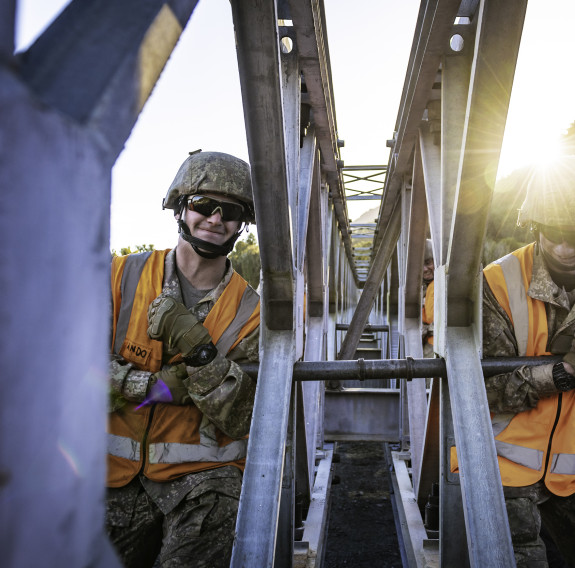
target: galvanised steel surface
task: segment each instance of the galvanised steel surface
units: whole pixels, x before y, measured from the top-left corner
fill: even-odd
[[[262,307],[260,373],[267,378],[258,382],[248,449],[250,457],[246,465],[236,529],[237,533],[231,563],[233,567],[273,566],[277,539],[284,543],[284,533],[278,534],[278,522],[291,393],[291,377],[296,348],[294,299],[297,293],[294,266],[294,243],[298,241],[292,234],[293,226],[289,216],[297,216],[297,211],[290,208],[296,203],[292,191],[299,184],[293,179],[295,166],[287,163],[288,154],[294,159],[291,138],[286,140],[286,131],[293,130],[294,124],[286,128],[283,99],[286,94],[284,87],[292,78],[282,79],[276,2],[259,1],[247,3],[238,0],[231,3],[236,36],[238,61],[252,176],[262,270]],[[288,113],[294,108],[287,102]]]
[[[526,6],[526,0],[515,0],[507,3],[482,2],[475,16],[477,24],[475,47],[471,71],[458,173],[452,224],[445,266],[440,267],[436,293],[443,317],[436,328],[439,349],[446,359],[454,429],[461,473],[461,484],[470,562],[471,566],[515,566],[514,558],[480,361],[481,339],[481,292],[480,259],[488,212],[501,145]],[[456,379],[466,377],[465,382]]]

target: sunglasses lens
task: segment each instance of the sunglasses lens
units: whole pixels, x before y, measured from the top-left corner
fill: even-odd
[[[210,217],[218,209],[221,213],[222,221],[236,221],[241,220],[243,213],[243,206],[235,203],[220,201],[210,197],[204,196],[192,196],[188,202],[188,208],[206,217]]]
[[[560,231],[559,229],[552,227],[544,226],[541,227],[541,231],[546,238],[550,241],[556,244],[560,244],[564,241],[570,245],[575,247],[575,231]]]

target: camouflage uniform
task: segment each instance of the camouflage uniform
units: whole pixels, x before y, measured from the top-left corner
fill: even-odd
[[[215,469],[189,474],[167,482],[154,482],[141,475],[124,487],[109,489],[107,503],[107,530],[125,565],[139,568],[153,565],[157,557],[162,568],[181,566],[215,568],[229,564],[233,542],[235,523],[241,487],[242,472],[234,466],[223,466]],[[255,382],[241,370],[238,363],[257,361],[259,352],[259,328],[244,339],[225,357],[220,354],[210,363],[197,369],[184,381],[194,404],[203,412],[208,428],[216,426],[231,437],[241,438],[249,432],[255,389]],[[139,402],[144,400],[151,373],[135,369],[116,356],[110,362],[110,372],[112,392],[111,411],[121,407],[124,400]],[[193,306],[186,306],[202,323],[230,280],[233,272],[228,259],[226,275],[218,285]],[[162,295],[173,297],[178,302],[184,302],[173,249],[166,257]],[[173,355],[165,348],[164,363]]]
[[[547,490],[543,482],[525,487],[504,487],[505,496],[517,565],[521,567],[538,568],[547,566],[545,545],[539,535],[542,518],[546,528],[571,566],[575,566],[575,539],[571,536],[575,531],[575,496],[561,497],[554,495]],[[558,394],[552,378],[552,364],[533,367],[522,366],[512,372],[484,379],[491,413],[518,413],[536,406],[540,398]],[[545,302],[548,326],[548,350],[555,352],[567,352],[575,331],[575,291],[567,292],[553,282],[540,254],[535,253],[532,278],[528,293],[531,297]],[[517,356],[518,350],[512,323],[484,280],[483,311],[483,357]]]

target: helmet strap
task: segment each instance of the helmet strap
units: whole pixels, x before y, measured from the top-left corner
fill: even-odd
[[[533,222],[530,228],[535,238],[535,241],[534,252],[537,257],[539,255],[539,251],[540,245],[539,246],[540,236],[540,228],[538,224]]]

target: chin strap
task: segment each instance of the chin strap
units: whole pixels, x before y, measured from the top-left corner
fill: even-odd
[[[236,233],[222,245],[219,245],[205,241],[196,237],[192,236],[187,225],[180,219],[178,222],[179,232],[182,238],[189,243],[197,254],[204,258],[213,259],[222,256],[226,257],[232,250],[243,229],[241,229]]]

